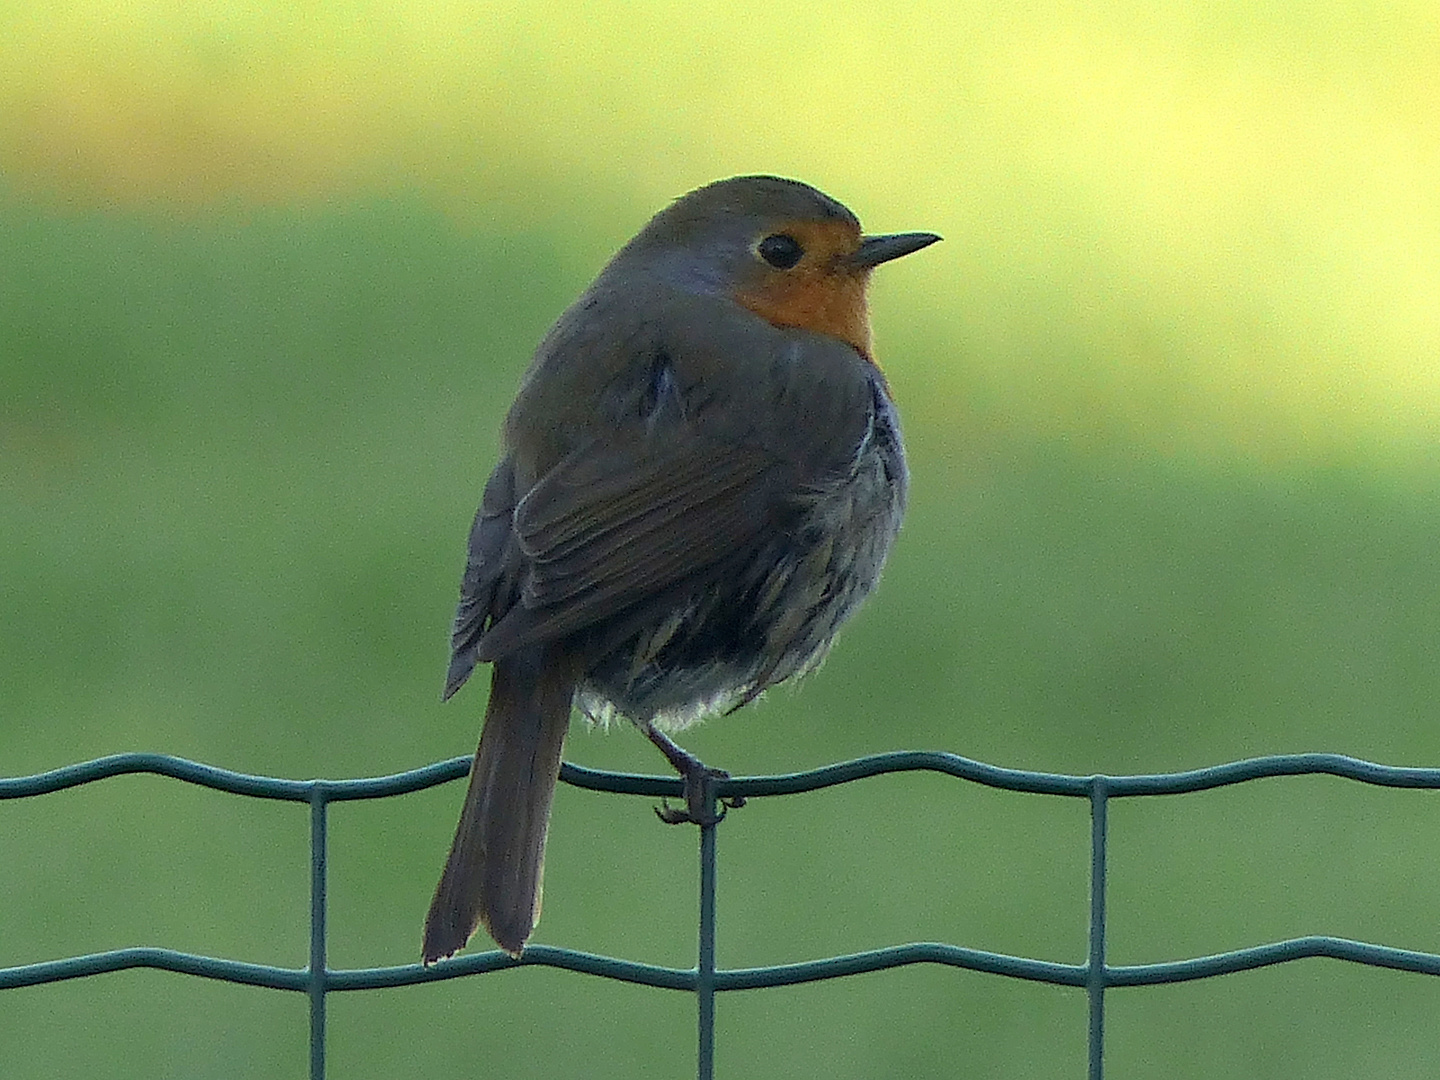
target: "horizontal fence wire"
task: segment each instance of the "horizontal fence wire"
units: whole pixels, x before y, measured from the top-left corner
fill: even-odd
[[[1337,754],[1311,753],[1266,756],[1183,772],[1122,776],[1077,776],[998,767],[944,752],[904,751],[875,755],[800,773],[724,779],[712,792],[719,801],[799,794],[890,773],[931,771],[1001,790],[1087,799],[1091,810],[1090,926],[1086,963],[1066,964],[937,943],[912,943],[798,963],[739,969],[715,969],[716,824],[701,827],[699,956],[695,969],[663,967],[548,945],[529,945],[518,960],[498,950],[469,954],[434,964],[332,970],[326,963],[326,896],[327,820],[329,803],[399,796],[467,776],[471,758],[458,757],[405,772],[374,778],[302,781],[240,773],[168,755],[149,753],[118,754],[25,777],[0,778],[0,799],[29,798],[128,774],[155,774],[239,796],[307,803],[311,813],[311,894],[309,963],[303,968],[281,968],[160,948],[136,947],[0,968],[0,989],[12,989],[136,968],[151,968],[246,985],[306,993],[310,1004],[310,1077],[323,1080],[325,1068],[325,1006],[328,993],[398,987],[528,966],[553,967],[608,979],[697,994],[699,1077],[706,1080],[714,1074],[714,993],[794,985],[919,964],[933,964],[1086,990],[1089,1004],[1088,1067],[1091,1080],[1103,1078],[1104,993],[1108,988],[1185,982],[1302,959],[1323,957],[1397,970],[1440,976],[1440,955],[1335,937],[1308,936],[1185,960],[1117,966],[1106,963],[1107,807],[1111,799],[1191,793],[1275,776],[1328,775],[1384,787],[1440,789],[1440,769],[1387,766]],[[565,762],[560,779],[580,789],[655,798],[682,796],[679,778],[594,770]]]

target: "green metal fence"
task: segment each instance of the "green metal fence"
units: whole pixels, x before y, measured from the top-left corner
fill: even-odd
[[[325,1072],[327,995],[333,992],[382,989],[530,965],[543,965],[697,995],[699,1078],[713,1077],[715,993],[831,979],[918,963],[941,964],[1016,978],[1087,989],[1089,1008],[1088,1070],[1091,1080],[1102,1079],[1105,992],[1109,987],[1148,985],[1200,979],[1304,958],[1323,957],[1440,976],[1440,956],[1334,937],[1308,936],[1190,960],[1114,967],[1106,962],[1107,810],[1110,799],[1188,793],[1269,777],[1326,774],[1385,787],[1440,789],[1440,769],[1389,767],[1335,754],[1276,755],[1179,773],[1127,776],[1072,776],[1001,768],[945,753],[902,752],[872,756],[803,773],[730,779],[717,785],[716,798],[794,795],[885,773],[926,770],[1005,790],[1087,799],[1091,810],[1090,926],[1087,962],[1076,966],[993,953],[950,944],[914,943],[789,965],[723,970],[715,969],[716,824],[700,829],[699,961],[694,969],[666,968],[544,945],[529,946],[519,961],[497,951],[472,954],[433,965],[333,970],[326,965],[327,818],[330,803],[401,795],[461,778],[468,772],[468,756],[381,778],[300,781],[242,774],[160,754],[119,754],[26,777],[0,779],[0,799],[37,796],[123,774],[153,773],[240,796],[308,803],[311,820],[310,964],[298,969],[225,960],[160,948],[130,948],[0,969],[0,989],[12,989],[132,968],[156,968],[207,978],[308,994],[310,1009],[310,1078],[320,1080]],[[565,763],[560,779],[579,788],[654,798],[681,795],[679,779],[590,770]]]

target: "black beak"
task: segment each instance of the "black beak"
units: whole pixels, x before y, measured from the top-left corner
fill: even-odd
[[[849,259],[852,266],[864,269],[870,269],[883,263],[918,251],[942,239],[936,234],[925,232],[913,232],[862,237],[860,247]]]

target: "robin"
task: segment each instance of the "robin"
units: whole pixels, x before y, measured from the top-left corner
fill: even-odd
[[[457,952],[481,923],[505,952],[519,956],[538,921],[548,820],[572,707],[595,721],[627,716],[660,749],[684,780],[686,808],[660,811],[666,821],[714,821],[713,783],[727,774],[707,767],[666,736],[709,714],[731,711],[820,662],[840,625],[874,586],[905,509],[907,473],[897,418],[886,381],[873,356],[865,288],[872,269],[939,240],[926,231],[865,237],[853,212],[811,186],[769,175],[715,181],[676,200],[625,245],[541,341],[502,427],[502,458],[490,476],[471,530],[444,697],[454,695],[481,661],[493,664],[490,698],[457,831],[425,923],[422,960],[428,964]]]

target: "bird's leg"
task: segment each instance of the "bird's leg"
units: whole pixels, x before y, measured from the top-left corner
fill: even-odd
[[[669,824],[693,823],[703,826],[717,824],[724,816],[727,808],[737,808],[745,804],[744,798],[737,796],[719,800],[723,807],[717,814],[715,788],[716,783],[729,778],[729,772],[707,766],[647,721],[639,725],[646,736],[664,755],[683,780],[684,809],[673,809],[662,800],[662,806],[656,808],[657,817]]]

